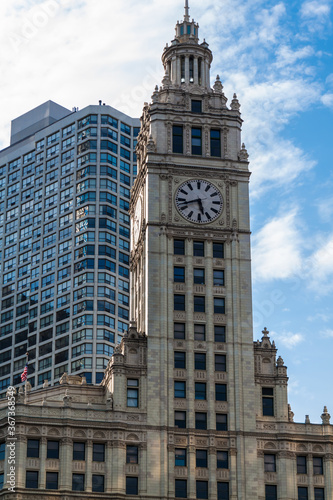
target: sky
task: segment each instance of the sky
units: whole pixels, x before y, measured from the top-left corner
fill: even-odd
[[[289,399],[296,421],[304,422],[306,413],[312,422],[321,423],[320,416],[326,404],[333,417],[332,365],[333,343],[333,170],[331,153],[333,108],[333,45],[332,0],[290,0],[286,1],[256,0],[190,0],[190,14],[200,25],[200,37],[208,42],[214,56],[211,72],[212,84],[219,73],[230,104],[233,94],[237,93],[244,121],[242,137],[250,156],[251,184],[251,207],[254,340],[261,338],[263,327],[267,328],[288,368],[289,382]],[[70,109],[98,103],[99,99],[132,116],[140,116],[144,100],[149,101],[156,84],[160,84],[163,74],[161,56],[164,46],[173,39],[175,22],[184,14],[183,0],[127,0],[13,0],[0,3],[0,149],[9,145],[10,120],[50,99]]]

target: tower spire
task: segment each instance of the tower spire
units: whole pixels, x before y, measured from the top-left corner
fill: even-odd
[[[188,21],[190,20],[189,13],[189,9],[188,0],[185,0],[185,10],[184,21]]]

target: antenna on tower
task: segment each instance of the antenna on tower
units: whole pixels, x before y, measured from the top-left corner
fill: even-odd
[[[188,0],[185,0],[185,12],[184,19],[185,21],[189,21],[190,17],[189,19],[189,9]]]

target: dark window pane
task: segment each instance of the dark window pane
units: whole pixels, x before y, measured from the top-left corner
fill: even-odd
[[[182,428],[186,428],[186,412],[184,411],[175,411],[175,427]]]
[[[185,311],[185,295],[174,295],[174,310],[176,310]]]
[[[227,401],[227,388],[226,384],[215,384],[215,397],[216,401]]]
[[[138,495],[138,477],[131,477],[127,476],[126,479],[126,494],[129,495]]]
[[[174,243],[174,254],[179,255],[184,255],[185,253],[185,241],[183,240],[176,240],[175,238]]]
[[[28,438],[27,445],[27,457],[39,458],[39,440],[29,439]]]
[[[192,100],[191,103],[191,111],[195,113],[201,113],[202,111],[202,101],[200,100]]]
[[[207,414],[205,413],[195,413],[195,428],[197,429],[201,429],[206,430],[207,428]]]
[[[315,500],[325,500],[324,493],[324,489],[322,488],[314,488],[314,492]]]
[[[102,462],[106,461],[105,460],[105,445],[100,443],[93,443],[93,461]]]
[[[297,456],[297,474],[307,474],[307,463],[306,456]]]
[[[73,474],[72,477],[72,490],[75,491],[84,491],[84,481],[85,477],[84,474]]]
[[[186,466],[186,449],[177,449],[176,447],[175,452],[175,466]]]
[[[217,314],[225,314],[225,299],[223,298],[214,298],[214,313]]]
[[[56,472],[46,472],[46,489],[58,489],[58,473]]]
[[[265,485],[265,500],[277,500],[277,489],[276,485]]]
[[[203,296],[194,296],[194,312],[205,312],[205,297]]]
[[[195,399],[198,400],[206,400],[206,383],[196,382],[195,383]]]
[[[214,270],[213,273],[213,285],[216,286],[224,286],[224,270]]]
[[[216,417],[216,429],[222,431],[227,431],[227,415],[225,414],[217,414]]]
[[[187,480],[177,479],[175,481],[175,498],[187,498]]]
[[[298,500],[308,500],[308,488],[306,487],[298,487]]]
[[[323,474],[323,461],[322,457],[313,457],[313,472],[315,475],[319,475]]]
[[[202,467],[206,468],[207,466],[207,450],[196,450],[196,467]]]
[[[210,141],[211,151],[210,153],[212,157],[221,157],[221,137],[220,130],[211,130],[210,137]]]
[[[73,460],[85,460],[85,443],[79,442],[74,442],[73,445]]]
[[[208,499],[208,481],[196,481],[196,498],[199,499]]]
[[[177,339],[185,339],[185,324],[183,323],[174,323],[174,338]]]
[[[217,499],[220,500],[229,500],[229,483],[225,483],[219,482],[217,484]]]
[[[186,382],[180,381],[175,381],[174,384],[174,397],[177,398],[185,398],[186,396]]]
[[[217,451],[217,468],[229,469],[228,468],[228,452],[226,451]]]
[[[192,127],[191,141],[192,147],[192,155],[202,155],[202,132],[201,128],[196,128]]]
[[[205,284],[205,270],[203,269],[194,269],[193,272],[193,280],[194,284]]]
[[[102,475],[97,475],[93,474],[92,477],[92,491],[95,492],[104,492],[104,476]]]
[[[183,152],[183,127],[181,126],[174,125],[173,128],[173,153],[178,153],[182,154]]]
[[[223,243],[213,243],[213,257],[216,258],[223,259],[224,257],[224,248]]]
[[[137,464],[138,464],[138,447],[136,446],[127,445],[126,450],[126,463]]]
[[[219,354],[215,354],[215,371],[220,371],[225,372],[226,370],[226,355]]]
[[[57,441],[47,441],[47,458],[59,459],[59,442]]]
[[[195,353],[195,370],[206,370],[206,354],[204,353]]]
[[[26,471],[26,488],[32,488],[37,489],[38,487],[38,471]]]
[[[181,352],[175,351],[174,354],[174,368],[180,368],[185,369],[186,367],[186,354],[185,352]]]
[[[204,255],[204,242],[198,241],[194,241],[193,244],[193,255],[199,257],[203,257]]]
[[[225,330],[225,326],[219,326],[215,325],[214,328],[214,336],[215,342],[224,342],[226,341]]]
[[[264,468],[265,472],[276,472],[276,459],[275,455],[269,454],[264,454]]]
[[[185,268],[183,267],[174,267],[174,282],[185,282]]]
[[[196,340],[205,341],[205,324],[195,324],[194,327],[194,339]]]

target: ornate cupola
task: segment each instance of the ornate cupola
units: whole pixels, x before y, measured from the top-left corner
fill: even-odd
[[[188,0],[185,0],[185,14],[182,22],[178,21],[175,29],[176,35],[170,46],[166,45],[162,57],[166,77],[170,82],[171,85],[178,86],[199,86],[205,88],[210,88],[210,68],[213,57],[208,45],[204,39],[203,43],[199,44],[199,26],[194,20],[190,21],[189,12]]]

